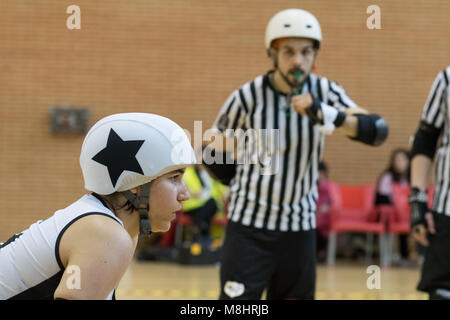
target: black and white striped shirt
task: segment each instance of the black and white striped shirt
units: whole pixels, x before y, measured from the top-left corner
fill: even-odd
[[[442,135],[442,143],[437,153],[435,171],[435,194],[433,202],[433,211],[450,216],[450,86],[449,82],[450,78],[450,66],[438,74],[432,86],[423,110],[421,120],[426,123],[441,131]]]
[[[275,90],[268,79],[271,72],[257,77],[233,92],[222,107],[212,128],[228,136],[227,131],[241,129],[245,131],[249,129],[278,129],[279,144],[275,150],[278,159],[271,164],[277,168],[270,174],[265,174],[261,162],[237,164],[236,173],[230,185],[229,219],[247,226],[282,231],[294,231],[315,229],[315,214],[318,195],[318,165],[322,155],[324,143],[324,135],[317,125],[313,126],[308,117],[300,115],[288,105],[287,96]],[[302,93],[312,92],[323,102],[340,110],[357,106],[346,94],[343,88],[325,78],[310,74],[303,87]],[[246,141],[245,148],[249,149],[254,142]]]

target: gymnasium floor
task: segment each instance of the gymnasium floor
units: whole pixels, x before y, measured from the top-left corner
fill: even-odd
[[[216,300],[219,292],[218,266],[185,266],[173,263],[133,261],[123,278],[116,292],[117,299],[142,300],[140,299],[173,300],[181,299],[190,300]],[[405,268],[393,267],[381,269],[381,289],[368,290],[366,282],[371,273],[366,272],[366,267],[362,262],[354,263],[337,261],[336,266],[332,267],[319,265],[317,271],[317,284],[316,299],[323,300],[427,300],[428,296],[415,290],[419,275],[419,268]]]

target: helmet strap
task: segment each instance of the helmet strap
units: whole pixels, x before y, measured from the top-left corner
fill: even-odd
[[[149,217],[149,206],[150,188],[151,182],[141,185],[141,195],[136,195],[128,190],[122,192],[123,195],[130,201],[134,208],[138,211],[139,215],[140,223],[140,235],[150,236],[152,232]]]

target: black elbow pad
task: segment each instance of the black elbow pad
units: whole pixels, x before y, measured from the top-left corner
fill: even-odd
[[[433,159],[436,151],[437,142],[441,132],[442,131],[433,127],[433,126],[421,121],[418,129],[414,137],[413,146],[411,152],[411,159],[416,155],[421,154]]]
[[[385,120],[376,114],[368,114],[370,115],[362,114],[354,114],[358,119],[358,123],[357,136],[350,139],[352,139],[373,146],[378,146],[382,144],[387,139],[388,135],[388,126]]]
[[[230,153],[211,150],[211,155],[214,159],[218,159],[222,160],[217,163],[216,162],[210,163],[212,161],[205,161],[204,157],[202,157],[202,163],[208,170],[212,175],[212,176],[218,180],[223,184],[228,186],[236,173],[236,165],[235,161],[229,161],[229,157]]]

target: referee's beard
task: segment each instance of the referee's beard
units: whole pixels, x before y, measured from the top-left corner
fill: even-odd
[[[274,73],[274,78],[273,80],[276,88],[280,91],[287,94],[293,91],[297,90],[301,90],[302,87],[309,74],[310,73],[300,68],[296,67],[289,69],[287,73],[285,73],[277,66]],[[295,77],[295,72],[300,72],[301,76],[299,80]]]
[[[287,74],[285,74],[280,70],[282,69],[277,69],[280,73],[283,79],[291,88],[291,90],[294,90],[302,87],[309,73],[307,73],[303,70],[301,68],[295,67],[289,70]],[[295,77],[296,73],[300,73],[300,78]]]

